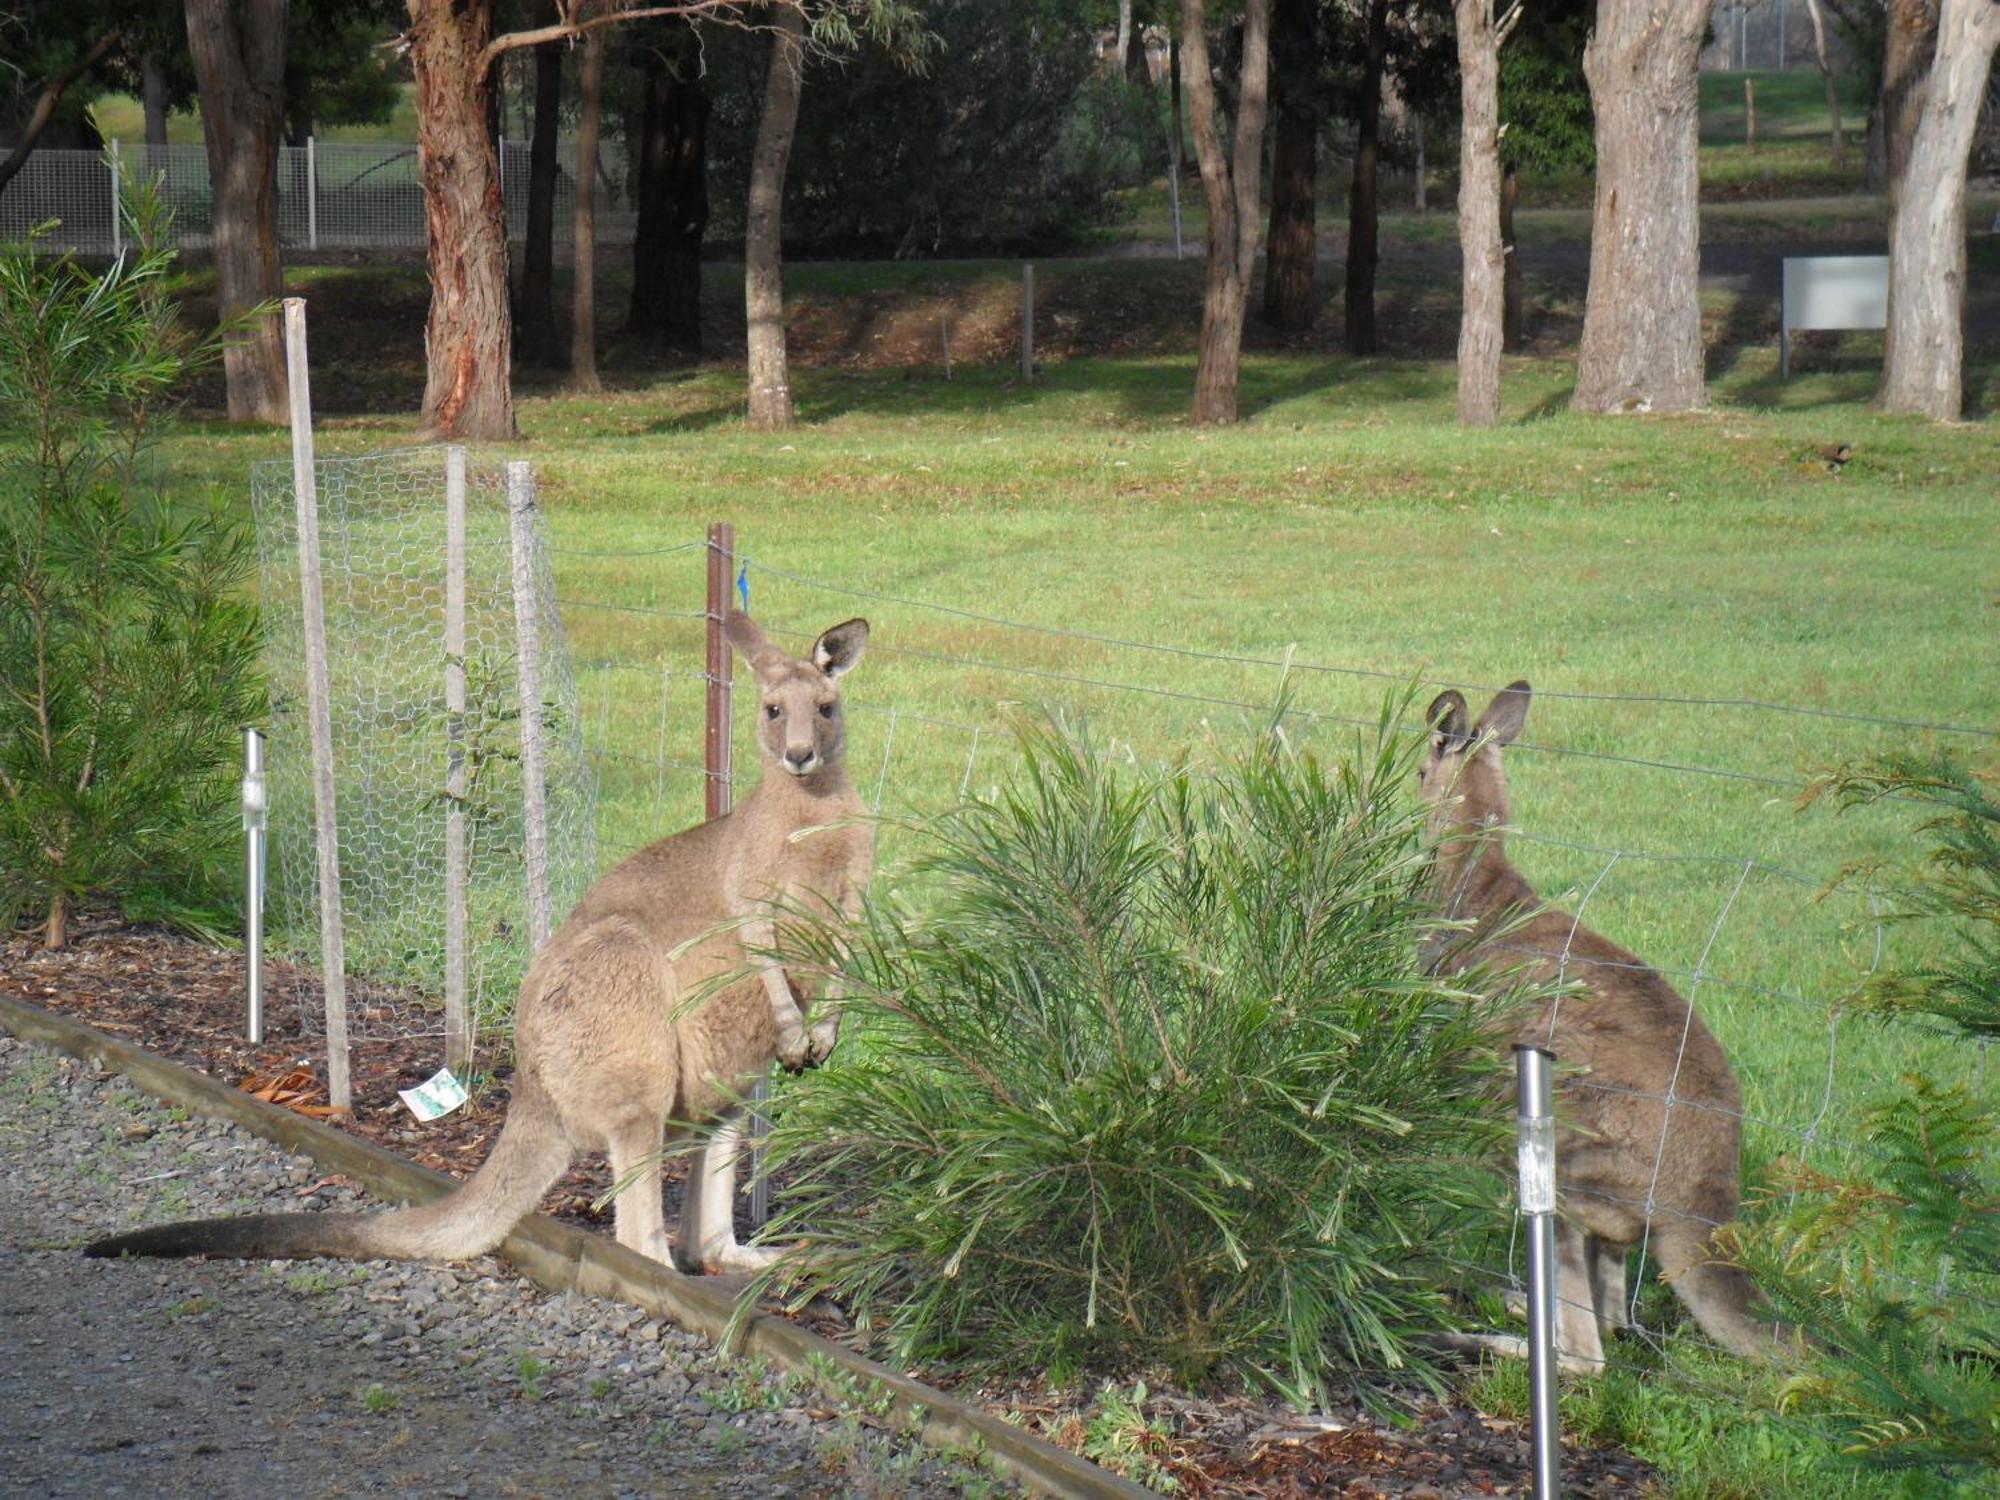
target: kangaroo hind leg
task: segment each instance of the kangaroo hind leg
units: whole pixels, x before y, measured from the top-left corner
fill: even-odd
[[[614,1201],[616,1240],[622,1245],[663,1263],[669,1261],[670,1249],[664,1221],[660,1156],[664,1126],[663,1114],[636,1101],[617,1111],[605,1126],[607,1153],[617,1195]]]
[[[740,1105],[721,1118],[714,1126],[709,1140],[690,1167],[686,1183],[675,1254],[676,1265],[690,1274],[751,1273],[762,1271],[779,1257],[776,1250],[738,1244],[734,1228],[736,1166],[743,1143],[746,1116]]]
[[[1772,1320],[1756,1318],[1752,1310],[1758,1299],[1756,1285],[1742,1268],[1716,1258],[1707,1224],[1691,1218],[1656,1227],[1654,1246],[1664,1276],[1705,1334],[1730,1351],[1751,1359],[1768,1359],[1785,1331]]]

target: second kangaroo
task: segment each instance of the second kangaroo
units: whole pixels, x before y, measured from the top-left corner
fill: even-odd
[[[532,961],[515,1011],[517,1064],[506,1123],[487,1160],[469,1181],[436,1203],[376,1215],[276,1214],[170,1224],[117,1236],[88,1246],[87,1254],[460,1259],[497,1247],[580,1151],[604,1151],[624,1189],[615,1200],[617,1241],[657,1260],[668,1259],[658,1154],[668,1123],[720,1122],[688,1176],[674,1259],[687,1270],[738,1271],[767,1265],[775,1252],[736,1244],[731,1223],[742,1094],[777,1059],[795,1070],[824,1060],[837,1039],[838,1013],[806,1023],[787,974],[767,962],[743,980],[746,957],[767,947],[778,903],[813,903],[854,915],[872,870],[874,836],[846,772],[838,680],[861,659],[869,627],[859,618],[830,628],[797,660],[772,645],[746,614],[731,612],[725,633],[756,675],[763,779],[734,812],[646,846],[602,876]],[[716,980],[725,985],[686,1015],[686,999]]]
[[[1754,1284],[1743,1271],[1716,1258],[1712,1233],[1735,1217],[1739,1202],[1740,1092],[1727,1058],[1692,1006],[1655,970],[1569,915],[1546,906],[1505,856],[1502,831],[1511,816],[1501,749],[1516,741],[1530,708],[1530,684],[1520,680],[1499,693],[1477,723],[1469,723],[1466,700],[1454,690],[1438,695],[1427,712],[1432,744],[1421,777],[1439,841],[1434,894],[1444,915],[1471,923],[1471,931],[1438,960],[1454,972],[1484,961],[1542,982],[1566,979],[1582,986],[1521,1026],[1514,1040],[1547,1046],[1565,1067],[1556,1153],[1563,1214],[1557,1226],[1557,1346],[1564,1368],[1593,1370],[1603,1363],[1602,1330],[1625,1326],[1626,1255],[1644,1240],[1700,1327],[1721,1345],[1750,1357],[1770,1352],[1774,1326],[1753,1316]]]

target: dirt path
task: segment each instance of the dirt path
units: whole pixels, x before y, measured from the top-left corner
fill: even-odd
[[[454,1268],[386,1264],[85,1261],[74,1248],[93,1236],[140,1221],[193,1214],[352,1204],[355,1191],[246,1134],[212,1122],[180,1120],[115,1077],[92,1073],[68,1058],[0,1038],[0,1496],[332,1497],[353,1495],[757,1497],[993,1493],[992,1487],[740,1363],[721,1362],[704,1342],[614,1304],[543,1294],[490,1260]]]

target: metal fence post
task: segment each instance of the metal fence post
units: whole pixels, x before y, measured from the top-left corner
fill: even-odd
[[[247,1039],[254,1045],[264,1041],[263,949],[268,808],[264,735],[254,727],[244,728],[244,772],[241,796],[246,845],[245,951],[246,955]]]
[[[459,1075],[470,1059],[471,1039],[467,1001],[468,874],[465,817],[467,775],[464,743],[466,698],[466,450],[454,444],[446,448],[445,515],[446,582],[443,630],[446,720],[445,824],[444,831],[444,960],[445,1066]]]
[[[1537,1500],[1552,1500],[1559,1495],[1560,1434],[1557,1401],[1554,1326],[1557,1288],[1554,1243],[1556,1201],[1555,1144],[1551,1076],[1554,1054],[1538,1047],[1517,1044],[1517,1158],[1519,1205],[1526,1222],[1529,1274],[1529,1351],[1534,1494]]]
[[[531,466],[519,459],[507,464],[520,716],[525,872],[531,952],[546,943],[551,931],[546,795],[542,735],[542,692],[540,678],[540,636],[533,556],[534,487]]]
[[[707,632],[706,653],[707,688],[705,742],[706,816],[711,819],[728,814],[732,804],[732,751],[731,722],[732,660],[722,626],[729,608],[729,596],[734,563],[733,526],[725,521],[712,524],[708,532],[706,607]]]
[[[1020,350],[1020,375],[1025,382],[1034,378],[1034,335],[1035,275],[1033,262],[1022,262],[1022,304]]]
[[[331,720],[331,695],[320,565],[315,463],[310,404],[304,298],[286,298],[283,303],[287,359],[295,501],[319,879],[322,974],[326,1022],[330,1106],[344,1112],[351,1109],[348,1026],[344,980],[344,944]]]
[[[108,142],[108,161],[110,196],[112,250],[114,255],[123,253],[123,244],[121,213],[121,187],[122,167],[119,143],[115,137]]]
[[[318,248],[316,148],[315,137],[308,135],[306,142],[306,181],[308,249],[315,252]]]
[[[722,626],[730,605],[730,591],[735,568],[733,525],[720,521],[709,527],[705,610],[707,629],[707,705],[705,734],[706,816],[711,819],[728,814],[733,804],[732,659]],[[769,1077],[760,1077],[752,1083],[746,1132],[749,1155],[750,1192],[749,1215],[752,1224],[760,1228],[769,1218],[769,1191],[763,1174],[764,1140],[769,1127],[762,1108],[769,1095]]]

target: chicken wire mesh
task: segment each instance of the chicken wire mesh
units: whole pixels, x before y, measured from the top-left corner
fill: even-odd
[[[37,242],[45,250],[114,255],[124,248],[124,231],[114,212],[121,176],[155,183],[174,216],[168,238],[179,249],[207,248],[213,228],[210,169],[204,145],[185,143],[149,146],[112,143],[105,151],[38,149],[0,194],[0,240],[23,241],[30,230],[53,221],[55,226]],[[422,250],[428,241],[417,146],[407,142],[313,142],[278,149],[276,218],[280,245],[292,250],[395,249]],[[637,220],[622,158],[615,148],[606,148],[597,158],[596,238],[603,245],[629,243]],[[531,154],[527,141],[502,140],[499,155],[502,199],[510,240],[525,238]],[[567,245],[573,237],[578,164],[574,143],[558,144],[553,229],[555,243]]]
[[[357,1041],[444,1034],[447,784],[452,725],[446,686],[446,448],[318,460],[316,468],[350,1035]],[[530,954],[516,621],[506,475],[502,465],[467,459],[465,491],[465,710],[457,742],[463,754],[468,1008],[474,1029],[488,1036],[510,1025],[513,998]],[[306,1032],[322,1030],[319,911],[294,482],[289,462],[271,462],[253,470],[253,497],[269,678],[270,910],[271,1004],[296,1003]],[[531,570],[538,615],[550,907],[558,923],[586,889],[596,870],[594,778],[583,751],[575,683],[557,609],[540,518],[531,530]]]

